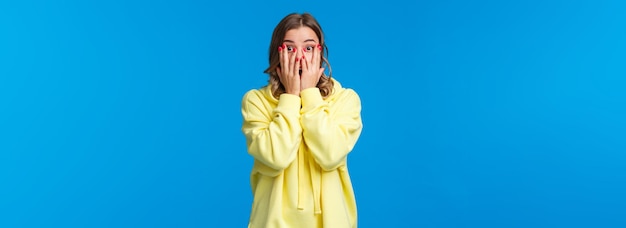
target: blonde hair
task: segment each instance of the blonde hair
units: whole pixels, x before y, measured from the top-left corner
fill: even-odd
[[[330,64],[327,58],[328,49],[324,41],[324,37],[322,29],[320,25],[317,21],[311,14],[307,13],[300,14],[296,13],[291,13],[283,18],[274,29],[271,40],[269,50],[269,67],[263,72],[269,75],[269,83],[271,87],[272,94],[276,99],[282,94],[286,92],[284,86],[281,82],[276,70],[280,64],[278,48],[284,42],[284,38],[287,31],[305,26],[313,30],[319,38],[319,43],[322,47],[321,53],[322,67],[328,70],[328,75],[324,74],[321,76],[316,87],[320,89],[320,93],[324,98],[331,94],[334,84],[331,79],[332,71]]]

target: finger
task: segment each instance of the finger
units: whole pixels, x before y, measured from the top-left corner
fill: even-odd
[[[325,70],[325,68],[319,68],[319,73],[317,77],[318,77],[318,81],[320,77],[321,78]]]
[[[284,69],[285,70],[289,69],[289,61],[287,52],[285,44],[282,44],[280,52],[280,60],[282,73],[284,73]]]
[[[322,65],[320,64],[321,58],[321,54],[322,46],[319,44],[317,44],[317,47],[316,47],[314,52],[313,55],[314,56],[312,62],[313,60],[312,65],[313,67],[318,68]]]
[[[278,47],[279,63],[279,65],[275,68],[277,69],[275,69],[279,77],[281,77],[281,71],[280,73],[281,67],[282,66],[284,66],[283,61],[283,52],[282,52],[283,50],[282,45]]]
[[[309,71],[310,61],[307,57],[306,59],[306,55],[303,55],[302,58],[301,63],[302,67],[301,67],[303,72],[307,72]]]
[[[314,71],[315,69],[315,51],[316,51],[314,47],[313,50],[311,52],[311,57],[309,58],[307,58],[307,69],[310,71]]]
[[[282,79],[282,74],[281,69],[282,68],[278,67],[276,69],[277,76],[278,74],[279,79]]]
[[[293,70],[292,72],[294,77],[300,77],[299,70],[301,69],[300,65],[301,67],[302,58],[295,58],[294,56],[295,61]],[[295,53],[294,54],[295,56]]]
[[[292,53],[289,53],[290,57],[289,55],[289,72],[293,72],[295,71],[297,73],[298,68],[296,66],[296,53],[297,49],[295,48],[291,49],[293,50]],[[294,76],[295,74],[294,75],[291,76]]]

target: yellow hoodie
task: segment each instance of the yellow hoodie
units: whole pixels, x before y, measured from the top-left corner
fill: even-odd
[[[353,190],[346,163],[348,153],[352,150],[360,135],[362,127],[360,98],[353,89],[342,88],[338,81],[334,81],[333,93],[325,99],[321,95],[318,88],[309,88],[301,91],[300,96],[283,94],[277,99],[272,96],[271,86],[250,90],[244,96],[242,102],[243,125],[242,129],[247,141],[248,153],[255,158],[251,174],[251,186],[254,198],[248,228],[353,228],[357,227],[357,209]]]

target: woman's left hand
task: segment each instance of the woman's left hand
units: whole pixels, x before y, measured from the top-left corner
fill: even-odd
[[[322,46],[318,44],[314,49],[311,59],[306,58],[304,54],[302,55],[301,66],[302,71],[300,81],[301,84],[300,89],[303,90],[309,88],[316,87],[318,82],[320,78],[324,72],[324,68],[321,67],[321,54]]]

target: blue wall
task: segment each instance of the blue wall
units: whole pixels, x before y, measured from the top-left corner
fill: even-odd
[[[626,227],[626,4],[622,1],[398,1],[338,3],[334,1],[266,1],[262,2],[136,1],[2,1],[0,9],[0,227],[246,227],[252,197],[248,180],[252,159],[247,153],[241,128],[240,101],[245,91],[266,84],[267,50],[272,30],[281,18],[290,12],[312,12],[326,31],[334,77],[362,95],[364,128],[361,139],[348,159],[359,208],[360,227]]]

